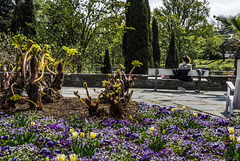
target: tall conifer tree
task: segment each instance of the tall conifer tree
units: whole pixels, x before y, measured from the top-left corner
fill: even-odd
[[[149,56],[148,60],[149,62],[149,66],[151,66],[153,62],[153,48],[152,44],[153,38],[152,31],[150,26],[151,22],[151,16],[150,11],[151,11],[150,9],[149,0],[145,0],[146,5],[147,9],[148,24],[147,24],[149,32],[149,40],[148,44],[149,48],[148,46],[149,50]]]
[[[172,32],[171,39],[170,43],[167,57],[165,65],[165,68],[170,68],[168,69],[174,68],[178,68],[179,62],[179,57],[176,49],[175,40],[175,36],[173,30]]]
[[[10,0],[0,0],[0,5],[1,3],[0,8],[0,32],[7,32],[7,31],[10,26],[11,16],[14,5],[12,1]]]
[[[113,72],[111,70],[111,65],[110,60],[109,53],[108,49],[106,49],[104,59],[104,63],[101,69],[101,72],[105,74]]]
[[[153,53],[153,62],[155,67],[159,67],[160,63],[160,56],[161,58],[160,51],[159,42],[158,31],[158,27],[157,22],[155,18],[153,18],[152,27],[153,39],[152,43]]]
[[[134,70],[134,73],[143,74],[148,72],[149,49],[149,26],[150,28],[148,21],[149,17],[147,13],[148,13],[149,10],[146,5],[146,1],[144,0],[127,0],[127,3],[130,2],[130,5],[127,10],[126,17],[126,26],[128,27],[132,27],[135,29],[131,30],[128,29],[124,35],[123,40],[123,54],[125,58],[126,73],[127,72],[128,73],[132,67],[132,64],[131,64],[133,60],[138,60],[143,63],[143,66]]]
[[[36,33],[35,29],[26,23],[35,23],[36,20],[35,19],[34,11],[33,0],[24,0],[26,1],[20,0],[15,0],[15,7],[13,13],[13,17],[11,25],[11,31],[16,34],[19,30],[20,31],[26,36],[34,36]]]

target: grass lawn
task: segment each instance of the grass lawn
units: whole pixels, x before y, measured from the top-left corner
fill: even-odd
[[[207,68],[211,70],[209,71],[224,71],[223,74],[232,74],[234,70],[234,59],[226,59],[224,62],[222,59],[218,60],[211,60],[195,59],[197,60],[193,60],[193,68],[203,68],[201,69]]]

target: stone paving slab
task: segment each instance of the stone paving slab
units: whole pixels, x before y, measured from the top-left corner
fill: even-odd
[[[141,102],[145,102],[151,105],[153,104],[157,104],[163,107],[175,106],[176,107],[186,106],[188,108],[192,110],[206,113],[220,117],[228,117],[229,113],[225,112],[226,96],[226,91],[202,91],[199,93],[195,93],[195,91],[188,90],[185,92],[179,90],[175,90],[157,89],[159,90],[155,91],[152,89],[143,89],[136,88],[132,89],[134,92],[132,96],[132,100],[134,101]],[[65,97],[75,97],[73,93],[73,92],[78,90],[79,93],[82,98],[86,98],[86,92],[84,88],[74,87],[63,87],[61,91],[59,92]],[[97,98],[98,93],[94,92],[94,88],[89,88],[89,92],[90,94],[93,98]],[[103,90],[103,88],[96,88],[97,92]]]

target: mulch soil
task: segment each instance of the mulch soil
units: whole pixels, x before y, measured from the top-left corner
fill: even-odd
[[[85,106],[85,105],[80,102],[77,97],[63,97],[61,98],[56,100],[52,103],[43,104],[42,110],[38,110],[45,116],[52,116],[56,119],[66,119],[73,118],[76,114],[78,118],[82,119],[89,118],[88,110]],[[24,112],[29,112],[33,110],[29,109],[29,104],[26,102],[17,105],[16,108],[12,109],[4,110],[0,109],[0,111],[8,114],[12,114]],[[127,119],[128,119],[130,114],[135,120],[137,117],[137,112],[139,108],[138,106],[138,102],[132,101],[130,101],[127,106]],[[99,117],[103,119],[104,119],[111,116],[109,116],[109,111],[110,103],[106,102],[100,102],[99,107],[100,109],[104,109],[105,110],[107,114],[103,116]]]

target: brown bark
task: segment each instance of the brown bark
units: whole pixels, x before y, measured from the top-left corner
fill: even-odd
[[[29,99],[30,100],[37,104],[37,106],[40,102],[39,101],[40,98],[39,87],[36,83],[32,84],[28,84],[26,87],[26,91],[28,95]],[[34,104],[30,102],[29,101],[30,109],[34,109],[36,108]]]

